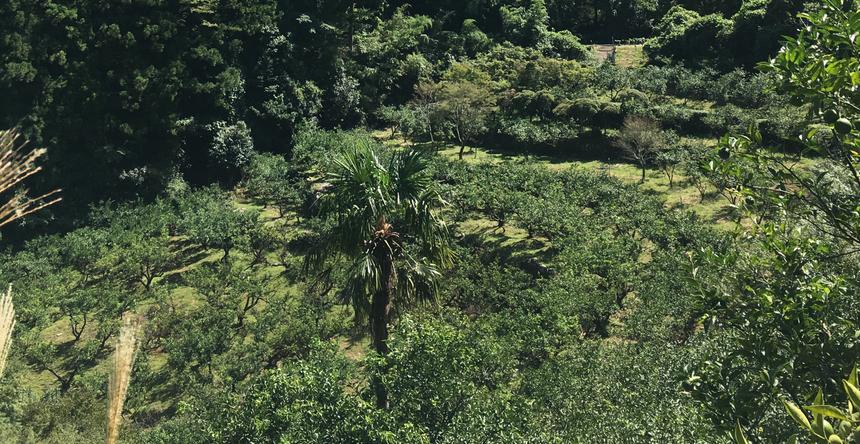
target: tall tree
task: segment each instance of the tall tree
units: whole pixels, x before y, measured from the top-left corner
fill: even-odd
[[[446,225],[434,211],[444,203],[429,173],[424,155],[414,150],[392,153],[384,157],[367,141],[345,151],[334,161],[334,168],[327,175],[328,188],[318,202],[321,217],[331,222],[331,227],[325,235],[322,247],[309,256],[308,265],[320,267],[329,259],[339,256],[351,261],[348,278],[342,293],[344,300],[352,303],[357,315],[368,320],[374,350],[383,357],[388,353],[388,330],[392,306],[396,296],[398,302],[431,298],[435,292],[435,281],[439,274],[439,268],[450,265],[449,233]],[[375,379],[373,385],[379,408],[388,408],[388,393],[381,380]]]

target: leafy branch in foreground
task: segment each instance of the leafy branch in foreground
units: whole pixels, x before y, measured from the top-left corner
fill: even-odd
[[[809,112],[807,123],[810,130],[798,137],[804,148],[799,154],[786,153],[763,144],[762,134],[754,127],[748,136],[726,136],[720,142],[721,167],[730,180],[741,185],[733,187],[744,199],[738,202],[753,210],[768,208],[772,210],[768,218],[779,218],[782,212],[802,219],[822,237],[829,237],[841,244],[843,254],[853,254],[860,250],[860,207],[857,200],[860,195],[860,108],[856,91],[860,83],[860,53],[854,41],[860,31],[860,10],[851,2],[842,3],[834,0],[825,0],[817,10],[799,16],[806,24],[795,38],[788,38],[777,56],[760,68],[774,74],[779,83],[779,92],[788,95],[796,105],[807,105]],[[804,157],[818,157],[820,166],[810,173],[803,164]],[[762,178],[752,184],[746,177]]]
[[[42,168],[34,164],[40,157],[46,153],[46,149],[37,149],[26,153],[27,141],[20,133],[18,129],[0,131],[0,194],[5,193],[31,176],[39,172]],[[34,198],[28,198],[25,192],[18,194],[6,202],[0,205],[0,227],[54,204],[62,199],[58,196],[59,190],[55,190]]]
[[[802,408],[790,401],[782,400],[786,410],[795,422],[811,436],[813,442],[831,444],[854,443],[860,442],[860,390],[858,380],[857,368],[855,367],[851,372],[847,380],[841,380],[847,400],[845,409],[825,403],[823,393],[820,388],[812,404]],[[739,444],[749,444],[749,441],[739,423],[734,432],[734,439]],[[795,435],[791,438],[790,443],[797,443],[799,438]],[[811,422],[806,412],[811,413],[812,418]],[[835,427],[831,421],[837,422]]]

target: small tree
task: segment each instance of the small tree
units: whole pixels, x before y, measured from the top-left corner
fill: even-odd
[[[652,163],[659,149],[665,146],[666,138],[656,121],[649,118],[636,116],[626,118],[618,139],[618,145],[623,151],[626,157],[630,160],[636,162],[641,169],[641,176],[640,183],[645,183],[646,169],[648,165]]]
[[[450,129],[454,139],[460,146],[458,157],[462,160],[467,142],[473,141],[481,134],[486,131],[486,122],[495,105],[495,98],[485,86],[466,80],[458,80],[456,81],[443,81],[437,85],[438,91],[435,110]]]
[[[274,154],[257,154],[252,158],[249,166],[245,172],[245,179],[243,184],[248,195],[265,205],[273,205],[278,211],[279,217],[284,217],[290,210],[295,208],[303,202],[303,180],[300,175],[283,156]]]
[[[432,83],[422,83],[416,86],[415,95],[409,105],[417,121],[423,122],[428,136],[431,142],[435,142],[435,138],[434,134],[438,127],[438,121],[442,114],[435,112],[437,103],[438,87]]]
[[[596,70],[596,80],[598,85],[609,94],[610,101],[618,101],[622,93],[632,87],[633,81],[633,72],[627,68],[619,67],[610,63],[604,63]]]
[[[656,164],[663,172],[669,181],[669,189],[674,188],[674,181],[676,171],[681,162],[684,155],[684,150],[680,145],[680,138],[672,131],[665,133],[666,138],[664,148],[657,151],[654,160]]]
[[[251,211],[240,211],[234,208],[224,194],[214,189],[208,189],[193,193],[180,203],[181,211],[180,225],[187,234],[190,240],[206,248],[217,249],[223,251],[222,261],[229,261],[230,253],[235,247],[247,245],[249,241],[249,233],[260,223],[258,213]]]
[[[709,150],[701,143],[692,143],[683,148],[680,166],[684,174],[696,189],[699,193],[699,203],[703,202],[707,196],[710,186],[710,182],[705,172],[706,164],[710,158]]]

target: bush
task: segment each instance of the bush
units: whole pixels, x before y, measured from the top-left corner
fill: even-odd
[[[572,60],[579,60],[583,61],[588,60],[592,57],[592,52],[589,47],[585,46],[580,42],[579,38],[566,29],[558,32],[549,32],[547,35],[549,42],[549,48],[546,52],[548,56],[557,57]]]
[[[675,6],[666,14],[657,27],[658,31],[657,35],[645,44],[645,50],[650,59],[655,60],[664,59],[682,62],[689,66],[704,66],[714,60],[721,61],[723,56],[722,52],[726,46],[729,37],[733,29],[733,22],[717,14],[702,16],[695,12],[687,10],[679,6]]]
[[[650,114],[651,102],[646,94],[636,89],[629,89],[619,95],[621,114],[624,116],[647,116]]]
[[[242,168],[249,164],[254,152],[254,146],[250,130],[242,120],[234,124],[221,121],[206,126],[210,133],[212,140],[209,152],[210,160],[210,168],[227,172],[231,178],[237,177]]]
[[[672,105],[665,105],[653,108],[653,113],[665,128],[674,130],[681,134],[692,135],[713,135],[722,134],[721,131],[714,132],[712,127],[705,122],[709,113],[707,111]]]
[[[318,345],[308,359],[290,363],[279,370],[258,376],[249,389],[236,393],[225,390],[204,392],[176,419],[142,435],[138,441],[142,443],[226,443],[245,442],[280,443],[286,442],[308,444],[318,443],[347,444],[359,442],[373,444],[407,443],[424,444],[428,442],[424,431],[412,424],[397,424],[390,413],[374,408],[371,404],[348,392],[346,388],[358,376],[353,366],[328,346]]]
[[[299,129],[293,140],[293,147],[290,159],[294,169],[311,174],[329,168],[336,154],[347,148],[363,143],[374,143],[370,135],[362,131],[328,131],[321,129],[315,125],[307,125]]]
[[[708,128],[711,134],[723,134],[727,132],[739,132],[746,131],[751,124],[755,122],[755,117],[748,111],[733,105],[728,105],[711,109],[707,114],[703,116],[703,122]]]
[[[694,443],[709,444],[730,442],[726,436],[713,428],[709,421],[702,417],[696,405],[676,389],[675,373],[687,358],[695,353],[690,349],[662,345],[654,346],[593,341],[568,349],[539,368],[528,372],[523,379],[523,394],[534,401],[534,407],[548,424],[549,429],[564,442],[587,443],[600,442],[671,443]]]

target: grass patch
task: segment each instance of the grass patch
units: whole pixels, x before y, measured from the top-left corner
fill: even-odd
[[[514,155],[492,151],[474,147],[469,147],[463,161],[469,163],[498,163],[517,160],[530,160],[553,171],[562,171],[573,168],[577,168],[614,177],[628,184],[637,184],[646,193],[657,195],[663,199],[667,207],[692,211],[718,228],[730,230],[737,226],[733,219],[725,217],[731,212],[728,201],[721,196],[714,195],[714,189],[705,200],[700,200],[699,192],[685,175],[675,174],[674,186],[670,187],[669,179],[661,170],[647,169],[645,182],[640,184],[641,170],[635,165],[627,163],[612,163],[594,160],[590,161],[565,160],[548,156],[524,155]],[[438,154],[456,161],[458,157],[459,147],[450,146],[439,150]],[[713,140],[703,140],[708,144]]]
[[[616,65],[627,68],[636,68],[646,65],[647,59],[643,49],[643,45],[640,44],[636,45],[616,45]]]

